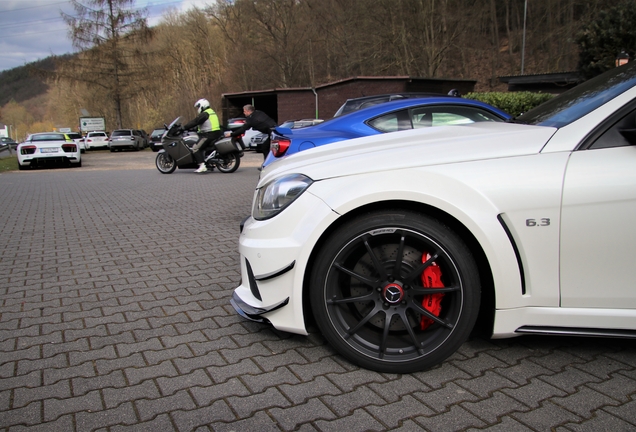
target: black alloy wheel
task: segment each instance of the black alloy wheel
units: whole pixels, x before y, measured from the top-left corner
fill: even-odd
[[[438,364],[455,352],[468,337],[476,321],[480,302],[480,280],[477,266],[468,248],[458,235],[436,219],[423,214],[401,210],[385,210],[362,215],[342,225],[323,243],[311,275],[310,298],[317,325],[325,337],[341,355],[364,368],[391,373],[408,373],[423,370]]]

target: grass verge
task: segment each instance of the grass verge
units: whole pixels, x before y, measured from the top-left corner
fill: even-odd
[[[1,157],[0,160],[0,173],[2,172],[13,171],[18,170],[18,164],[17,157],[15,156],[9,156],[5,157]]]

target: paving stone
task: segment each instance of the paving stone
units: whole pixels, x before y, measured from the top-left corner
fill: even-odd
[[[475,394],[481,397],[486,397],[494,391],[504,388],[514,388],[518,387],[517,384],[491,371],[487,371],[481,376],[468,380],[461,379],[454,381],[459,385],[465,388]]]
[[[636,399],[623,405],[619,408],[615,407],[604,407],[603,410],[636,426]]]
[[[457,405],[461,402],[470,401],[475,401],[479,400],[479,397],[454,383],[448,383],[445,387],[427,392],[417,392],[414,395],[427,406],[439,413],[449,410],[452,406]]]
[[[531,408],[500,392],[495,392],[491,397],[475,402],[465,402],[461,404],[461,407],[475,415],[488,424],[492,424],[497,423],[498,419],[508,414],[515,412],[529,412]]]
[[[317,420],[315,424],[318,430],[327,432],[328,431],[376,431],[384,430],[383,425],[373,418],[370,414],[363,410],[359,409],[349,416],[339,418],[332,420]]]
[[[532,425],[532,427],[538,430],[549,430],[567,422],[581,422],[583,418],[567,410],[557,406],[549,401],[545,401],[540,407],[524,413],[513,413],[509,415],[515,419],[526,425]]]
[[[263,372],[258,367],[251,359],[247,358],[237,363],[224,366],[212,366],[207,368],[208,372],[213,379],[215,383],[221,383],[231,378],[238,377],[248,374],[259,374]]]
[[[227,403],[237,415],[239,419],[250,417],[256,412],[266,409],[276,407],[282,408],[290,406],[291,404],[277,388],[268,388],[265,392],[257,394],[251,394],[250,396],[240,397],[231,396],[226,399]]]
[[[253,431],[266,432],[279,432],[280,428],[276,425],[274,421],[263,412],[259,412],[252,417],[230,423],[232,424],[217,422],[212,424],[212,429],[217,432]]]
[[[21,425],[17,425],[7,429],[10,432],[20,432],[24,431],[33,432],[54,432],[61,431],[59,432],[74,431],[74,422],[73,415],[69,414],[61,417],[51,422],[41,423],[27,426]]]
[[[428,416],[435,415],[434,411],[422,405],[420,401],[410,396],[406,396],[389,404],[378,406],[373,405],[366,407],[366,410],[373,415],[375,419],[392,429],[397,427],[406,420],[414,418],[420,415]]]
[[[170,418],[167,414],[162,414],[151,420],[144,422],[139,421],[131,425],[115,425],[110,427],[109,432],[137,432],[141,431],[146,432],[170,432],[177,431]]]
[[[326,405],[340,416],[343,416],[351,413],[357,409],[370,405],[385,405],[386,401],[377,394],[367,387],[360,387],[354,391],[334,396],[326,395],[321,398]]]
[[[155,399],[139,399],[134,402],[140,417],[141,421],[147,421],[162,413],[167,413],[179,410],[184,410],[188,411],[196,408],[197,407],[187,391],[181,391],[172,395]]]
[[[636,394],[636,379],[629,378],[620,373],[612,375],[609,379],[600,383],[587,383],[586,386],[606,395],[623,403],[629,402],[630,398],[628,395]]]
[[[105,406],[108,409],[114,408],[124,402],[130,402],[142,399],[159,399],[161,394],[154,381],[148,380],[136,385],[128,385],[124,387],[113,387],[103,388],[102,393]]]
[[[146,364],[141,354],[136,353],[126,357],[120,357],[113,359],[101,359],[94,361],[95,368],[101,376],[116,370],[124,370],[128,368],[143,368]]]
[[[279,390],[289,399],[295,404],[304,403],[311,398],[327,395],[333,395],[333,396],[342,394],[342,391],[329,380],[322,376],[318,376],[312,381],[302,383],[294,385],[289,385],[283,384],[278,386]]]
[[[582,432],[592,431],[599,432],[616,432],[620,431],[629,432],[636,430],[636,424],[632,422],[630,423],[601,410],[595,413],[593,417],[587,420],[582,421],[579,423],[565,423],[562,428],[556,429],[563,432],[571,432],[569,431]]]
[[[621,403],[603,394],[586,387],[583,387],[575,393],[565,397],[556,397],[551,399],[552,402],[562,407],[567,409],[584,418],[590,418],[595,411],[601,408],[609,406],[616,406]]]
[[[538,379],[532,379],[529,384],[512,389],[507,388],[500,390],[505,394],[512,397],[526,405],[532,408],[538,408],[544,400],[559,396],[565,396],[567,393],[560,389]]]
[[[33,388],[22,387],[14,389],[13,404],[13,408],[20,408],[25,406],[34,401],[39,401],[51,398],[63,399],[71,397],[70,381],[64,380],[51,385],[45,386],[40,386]]]
[[[63,415],[71,413],[76,413],[84,411],[99,411],[103,410],[103,406],[101,397],[98,391],[93,391],[81,396],[63,399],[54,399],[50,398],[43,401],[44,421],[52,421]]]
[[[242,397],[251,395],[251,393],[243,383],[237,378],[233,378],[223,383],[206,387],[195,387],[189,390],[198,406],[205,406],[220,399],[224,399],[230,396]]]
[[[109,410],[100,411],[80,412],[76,414],[76,430],[79,432],[95,430],[97,426],[108,427],[106,426],[123,425],[134,425],[138,420],[133,407],[132,403],[125,403],[117,407]]]
[[[421,425],[424,429],[439,432],[451,432],[465,429],[473,427],[476,428],[483,428],[486,424],[476,416],[458,406],[452,406],[449,411],[439,414],[431,416],[419,416],[414,419],[415,422]]]
[[[116,370],[104,375],[99,375],[87,378],[79,377],[72,378],[71,381],[73,392],[73,396],[80,396],[94,390],[113,388],[123,388],[128,386],[128,384],[122,370]]]
[[[372,389],[384,399],[389,402],[394,402],[400,399],[402,396],[420,391],[430,391],[429,387],[411,375],[401,375],[393,379],[383,382],[372,382],[368,384],[368,387]],[[367,379],[373,378],[374,375],[368,371],[361,370],[357,372],[368,377]]]
[[[296,430],[300,425],[322,419],[327,420],[332,420],[337,418],[336,414],[332,411],[323,403],[318,399],[314,398],[309,400],[307,403],[293,406],[288,408],[271,408],[269,411],[273,417],[284,430]]]
[[[283,384],[288,384],[293,385],[298,383],[301,381],[287,368],[281,367],[272,372],[266,372],[255,375],[243,375],[242,380],[253,393],[260,393],[269,388]]]
[[[0,380],[0,391],[12,389],[22,387],[37,387],[42,385],[42,380],[40,371],[34,371],[24,375],[16,376],[11,377]]]
[[[552,375],[540,377],[541,379],[560,389],[564,390],[566,392],[570,393],[574,392],[576,388],[586,383],[601,382],[601,379],[573,367],[566,367],[563,371]]]
[[[189,374],[180,374],[172,378],[160,377],[155,379],[163,395],[169,395],[181,390],[186,390],[195,387],[208,387],[212,385],[212,381],[208,375],[204,370],[196,370]]]

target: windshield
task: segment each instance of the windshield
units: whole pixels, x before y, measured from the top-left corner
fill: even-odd
[[[631,62],[624,66],[613,69],[603,74],[582,83],[570,90],[546,102],[514,119],[513,122],[535,125],[561,127],[569,124],[577,120],[636,85],[636,62]]]

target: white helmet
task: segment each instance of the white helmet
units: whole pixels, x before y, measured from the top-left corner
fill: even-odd
[[[210,105],[208,100],[203,98],[201,99],[199,99],[194,105],[195,108],[197,108],[197,112],[200,113],[206,109],[209,108]]]

